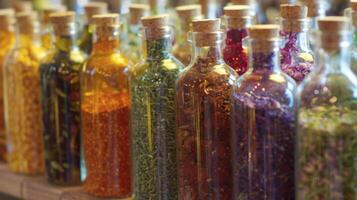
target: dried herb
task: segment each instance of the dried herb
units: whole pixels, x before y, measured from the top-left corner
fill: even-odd
[[[278,71],[277,57],[277,52],[269,53],[253,53],[252,60],[252,65],[254,69],[243,77],[239,82],[232,96],[232,119],[233,133],[232,140],[234,183],[234,199],[252,199],[256,200],[263,199],[294,199],[294,153],[295,131],[295,108],[294,100],[295,84],[283,74]]]
[[[176,164],[176,151],[175,112],[175,82],[180,71],[183,67],[177,60],[173,58],[169,52],[171,40],[167,38],[148,40],[146,41],[148,57],[143,65],[137,67],[132,82],[132,104],[133,102],[132,115],[133,143],[134,165],[135,199],[141,200],[154,199],[178,199],[178,194]]]
[[[224,47],[223,54],[225,62],[234,69],[239,75],[243,75],[248,69],[248,57],[246,49],[243,46],[243,40],[247,35],[247,30],[245,29],[231,29],[227,31],[226,42],[226,46]]]
[[[39,61],[43,58],[44,54],[43,50],[34,43],[32,35],[29,35],[21,33],[15,47],[9,54],[5,65],[4,82],[4,95],[6,119],[6,127],[8,146],[8,161],[10,170],[17,173],[32,175],[40,174],[44,172],[43,149],[43,125],[41,119],[42,115],[40,103],[40,86]]]
[[[72,36],[62,36],[56,39],[55,45],[56,45],[55,51],[49,54],[45,59],[40,68],[41,72],[42,105],[43,111],[43,120],[45,128],[44,132],[45,150],[45,154],[47,178],[50,183],[61,185],[75,185],[80,183],[80,92],[80,88],[79,73],[85,57],[78,49],[74,47]]]
[[[82,120],[82,129],[84,160],[87,171],[87,176],[83,187],[84,191],[92,195],[103,197],[129,197],[132,193],[132,178],[131,135],[129,119],[130,119],[130,106],[128,65],[126,60],[121,54],[116,51],[119,47],[119,41],[102,38],[99,41],[95,42],[92,54],[84,67],[81,76],[82,106],[81,104]]]
[[[284,72],[294,79],[297,83],[301,83],[308,74],[313,70],[314,60],[312,55],[310,51],[305,51],[299,46],[301,42],[299,40],[299,32],[295,33],[291,32],[281,32],[282,37],[283,37],[285,42],[283,48],[281,48],[281,68],[283,72]]]
[[[312,108],[304,109],[299,110],[298,137],[298,156],[297,160],[298,168],[298,189],[297,191],[298,199],[310,200],[325,199],[357,199],[357,161],[356,157],[357,153],[357,113],[356,109],[357,101],[348,103],[352,106],[341,107],[331,106],[320,106]]]
[[[232,193],[231,149],[230,146],[230,97],[232,90],[232,85],[235,81],[236,73],[221,60],[217,60],[215,47],[209,47],[207,57],[200,57],[195,59],[196,61],[193,66],[188,68],[181,74],[177,83],[176,107],[177,115],[177,147],[178,171],[179,193],[179,199],[231,199]]]

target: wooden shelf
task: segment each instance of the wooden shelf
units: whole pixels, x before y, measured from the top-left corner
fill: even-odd
[[[98,198],[92,197],[82,192],[81,187],[56,187],[48,184],[44,177],[31,177],[18,175],[10,172],[4,163],[0,163],[0,193],[6,194],[14,197],[23,199],[28,200],[100,200],[103,198]],[[111,199],[114,200],[131,200],[131,198],[126,199]]]

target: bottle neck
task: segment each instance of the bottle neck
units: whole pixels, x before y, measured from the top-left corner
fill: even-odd
[[[217,64],[221,64],[224,62],[223,59],[221,44],[221,42],[217,42],[217,45],[207,46],[200,47],[195,44],[194,43],[193,59],[193,63],[198,63],[207,62],[207,66],[212,66]]]
[[[248,33],[246,28],[241,28],[243,29],[228,29],[226,32],[226,45],[238,45],[243,46],[243,40],[246,36],[247,38]]]
[[[255,73],[259,73],[270,72],[268,73],[276,72],[280,72],[280,62],[279,60],[280,56],[279,45],[277,41],[275,44],[271,44],[267,42],[267,44],[259,44],[255,47],[254,48],[251,40],[250,45],[251,52],[250,50],[249,52],[249,57],[250,65]],[[257,43],[260,43],[258,40]]]
[[[286,32],[282,31],[281,34],[282,37],[284,41],[284,45],[283,49],[287,50],[288,51],[309,51],[310,49],[309,39],[307,31],[295,32]]]
[[[37,34],[33,33],[19,33],[18,35],[17,33],[16,46],[19,47],[27,47],[32,45],[38,43],[38,41],[39,39]]]
[[[93,46],[92,53],[95,54],[109,54],[120,51],[119,50],[120,46],[119,34],[118,27],[111,27],[107,28],[102,28],[98,29],[98,28],[94,31],[93,40]],[[102,31],[105,30],[107,31]]]
[[[145,52],[148,60],[152,59],[155,60],[166,59],[170,57],[171,53],[171,38],[169,37],[162,37],[164,38],[154,39],[150,39],[145,41],[146,50]]]
[[[333,51],[327,51],[323,49],[322,49],[318,52],[319,72],[332,73],[344,73],[348,75],[353,73],[352,72],[350,67],[351,65],[350,60],[351,56],[351,52],[349,47],[341,47],[340,49]]]
[[[75,34],[69,34],[67,35],[55,35],[54,40],[54,45],[55,49],[61,52],[69,52],[77,48],[76,43],[76,39]]]

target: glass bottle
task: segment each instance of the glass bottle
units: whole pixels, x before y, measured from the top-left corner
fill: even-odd
[[[84,7],[86,18],[86,22],[83,28],[83,31],[78,41],[79,47],[82,51],[90,55],[91,52],[93,47],[92,46],[92,42],[94,27],[92,24],[93,22],[92,17],[95,15],[100,14],[104,14],[108,12],[108,4],[104,2],[89,2],[91,3],[87,3]]]
[[[4,103],[3,76],[5,59],[9,52],[14,48],[15,42],[15,34],[14,30],[15,16],[15,11],[12,9],[0,9],[0,47],[1,45],[0,54],[0,161],[5,161],[6,157],[6,137],[5,122]]]
[[[53,27],[54,33],[53,47],[51,51],[42,62],[40,67],[41,75],[41,82],[43,117],[43,121],[45,129],[44,133],[45,145],[45,155],[47,179],[49,183],[57,185],[76,185],[80,183],[80,89],[79,73],[85,56],[76,45],[75,13],[71,12],[59,12],[51,15],[50,19]]]
[[[128,38],[128,43],[129,49],[128,47],[125,53],[129,59],[132,65],[136,65],[143,57],[142,48],[142,39],[141,39],[139,34],[141,30],[141,24],[140,19],[145,16],[149,15],[150,8],[148,5],[144,4],[131,4],[129,8],[130,12],[129,13],[129,17]]]
[[[168,25],[168,15],[160,15],[158,16],[146,17],[142,18],[142,23],[144,28],[143,32],[145,41],[145,59],[144,63],[137,65],[133,74],[133,78],[131,82],[132,102],[132,123],[134,166],[134,199],[138,200],[157,199],[166,200],[177,199],[178,195],[176,161],[176,137],[175,124],[176,120],[175,107],[175,84],[179,73],[184,67],[171,53],[172,33],[171,29]]]
[[[230,135],[230,97],[234,83],[237,77],[236,72],[224,62],[221,48],[224,38],[224,33],[220,31],[220,20],[214,19],[210,20],[197,20],[193,21],[193,30],[192,34],[194,46],[194,57],[192,62],[180,75],[176,85],[176,98],[177,124],[176,128],[177,136],[177,156],[179,195],[179,200],[205,200],[209,199],[224,200],[231,199],[232,193],[232,185]]]
[[[16,13],[26,12],[30,12],[33,11],[33,6],[31,1],[12,1],[11,5],[13,9],[14,9]]]
[[[281,53],[281,67],[283,72],[287,74],[295,80],[298,84],[302,82],[307,75],[313,70],[314,63],[314,59],[312,51],[310,48],[309,40],[308,27],[308,21],[306,18],[307,11],[307,7],[298,5],[284,4],[280,6],[281,17],[280,21],[282,29],[280,32],[280,35],[283,40],[282,48],[280,49]]]
[[[261,200],[259,199],[269,200],[294,199],[294,154],[296,105],[294,100],[294,96],[296,91],[296,85],[295,81],[281,71],[279,59],[279,26],[275,25],[253,25],[248,30],[250,70],[240,78],[233,89],[232,100],[232,139],[234,192],[233,199]]]
[[[81,77],[81,107],[82,131],[84,158],[87,171],[87,176],[83,187],[84,191],[94,196],[107,197],[129,197],[131,194],[131,146],[130,115],[129,74],[128,62],[119,51],[119,15],[115,14],[108,15],[95,15],[93,18],[95,26],[93,47],[92,54],[88,59],[82,70]]]
[[[16,15],[18,33],[15,46],[8,55],[5,63],[4,72],[4,98],[7,141],[8,162],[10,170],[14,172],[29,175],[43,174],[44,170],[43,139],[43,125],[41,119],[42,115],[40,103],[40,78],[39,69],[40,61],[45,55],[43,49],[40,47],[38,35],[37,16],[35,12],[21,12]]]
[[[49,6],[44,8],[42,12],[41,21],[41,29],[40,33],[41,37],[41,43],[43,48],[48,51],[51,49],[52,41],[52,30],[50,22],[50,15],[56,12],[61,12],[66,11],[66,7],[65,7],[61,5],[58,5],[54,6]]]
[[[347,18],[341,17],[326,17],[318,20],[319,30],[317,40],[318,57],[317,68],[299,87],[297,98],[299,102],[298,117],[297,154],[297,199],[301,200],[312,199],[322,199],[326,200],[345,199],[357,199],[357,193],[356,189],[357,183],[357,105],[357,79],[350,69],[350,57],[351,33],[348,28],[349,24]]]
[[[250,14],[249,6],[237,6],[226,6],[224,9],[225,14],[224,19],[225,17],[226,35],[225,46],[223,50],[223,55],[224,61],[236,71],[239,75],[243,75],[248,69],[248,54],[247,50],[243,44],[243,40],[247,35],[247,28],[253,24],[253,18]]]
[[[173,47],[173,55],[186,66],[190,65],[192,53],[192,47],[187,36],[191,28],[191,24],[192,20],[198,19],[202,17],[201,11],[202,13],[201,5],[194,4],[192,5],[182,6],[176,7],[176,11],[180,19],[180,27],[179,32],[176,43]]]
[[[310,20],[310,29],[315,30],[317,29],[317,19],[326,15],[327,5],[327,0],[299,0],[299,2],[303,5],[307,6],[308,10],[308,11],[307,15]]]

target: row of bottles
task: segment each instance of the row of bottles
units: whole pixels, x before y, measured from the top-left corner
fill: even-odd
[[[47,47],[39,43],[37,17],[33,11],[16,14],[17,39],[4,64],[4,96],[9,169],[20,174],[36,175],[45,172],[50,184],[66,186],[79,185],[83,181],[83,190],[92,195],[102,197],[128,197],[133,194],[135,199],[180,199],[184,200],[223,199],[295,199],[295,192],[298,199],[356,199],[356,123],[355,119],[357,80],[350,68],[350,48],[351,43],[350,22],[344,17],[328,17],[319,19],[315,41],[317,57],[316,63],[310,49],[306,6],[281,5],[281,28],[277,25],[254,25],[255,19],[250,7],[233,5],[225,8],[224,31],[220,19],[201,19],[201,9],[198,5],[177,8],[184,29],[180,40],[172,47],[175,30],[171,27],[169,15],[145,16],[149,7],[142,5],[131,6],[133,16],[130,20],[129,35],[130,47],[122,48],[119,14],[106,14],[106,5],[99,3],[86,7],[88,24],[79,41],[77,37],[76,15],[72,12],[56,12],[49,15],[53,43]],[[15,38],[13,12],[0,10],[0,25]],[[182,64],[174,55],[178,55],[187,64]],[[192,44],[190,48],[184,40],[189,40]]]

